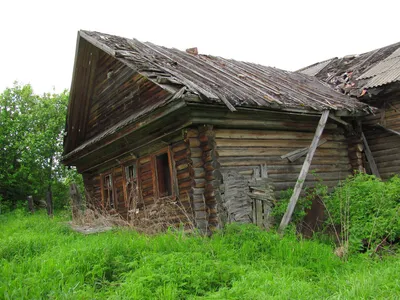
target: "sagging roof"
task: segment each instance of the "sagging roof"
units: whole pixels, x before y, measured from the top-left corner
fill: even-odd
[[[208,55],[199,55],[195,53],[190,54],[176,49],[170,49],[147,42],[143,43],[135,39],[130,39],[96,32],[80,31],[80,36],[109,54],[123,62],[162,87],[167,88],[168,84],[175,87],[180,86],[184,88],[183,93],[190,93],[197,94],[205,103],[225,104],[231,111],[235,111],[237,107],[260,107],[280,109],[291,108],[300,108],[304,110],[346,110],[352,112],[364,110],[368,111],[370,107],[354,99],[351,99],[333,91],[314,77],[299,73],[291,72],[275,68]]]
[[[359,55],[350,55],[340,58],[335,58],[314,64],[299,70],[297,72],[314,76],[332,86],[338,91],[351,96],[361,97],[370,89],[379,87],[400,81],[400,43],[397,43]]]

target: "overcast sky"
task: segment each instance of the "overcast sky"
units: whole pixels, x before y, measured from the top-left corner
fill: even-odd
[[[0,21],[0,91],[17,80],[23,83],[31,83],[36,93],[50,92],[54,87],[56,92],[70,87],[75,51],[77,30],[83,29],[103,32],[137,39],[183,50],[190,47],[198,47],[200,53],[215,55],[263,64],[289,70],[294,70],[328,58],[365,52],[400,41],[400,28],[399,15],[400,1],[377,0],[373,1],[324,1],[298,0],[288,1],[282,0],[266,1],[211,1],[205,0],[187,1],[164,0],[98,1],[42,1],[1,0],[0,5],[1,16]]]

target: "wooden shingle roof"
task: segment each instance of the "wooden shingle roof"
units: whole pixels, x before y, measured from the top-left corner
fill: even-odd
[[[314,77],[299,73],[291,72],[275,68],[208,55],[197,55],[174,49],[170,49],[147,42],[143,43],[135,39],[131,39],[90,31],[80,31],[80,36],[109,54],[123,62],[165,89],[178,88],[181,94],[190,93],[197,95],[206,103],[215,104],[224,104],[233,112],[239,107],[252,107],[282,109],[299,108],[305,110],[318,111],[327,110],[345,110],[349,112],[369,111],[369,107],[365,104],[334,91]]]

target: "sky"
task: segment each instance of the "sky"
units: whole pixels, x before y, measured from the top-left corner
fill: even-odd
[[[30,0],[1,0],[0,5],[1,16],[0,21],[0,92],[17,80],[23,84],[30,83],[36,93],[57,92],[70,88],[75,52],[77,33],[79,29],[97,31],[150,42],[160,45],[184,50],[191,47],[197,47],[202,54],[209,54],[267,65],[293,71],[316,62],[335,57],[366,52],[400,41],[400,28],[399,15],[400,1],[392,0],[366,1],[352,0],[320,1],[308,0],[268,0],[224,1],[138,0],[125,1],[81,0],[58,1]]]

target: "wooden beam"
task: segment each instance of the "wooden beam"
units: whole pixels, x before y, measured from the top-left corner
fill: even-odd
[[[387,131],[396,135],[400,136],[400,132],[393,130],[379,124],[375,124],[377,125],[375,126],[383,129]]]
[[[343,120],[339,117],[334,115],[335,114],[330,113],[329,115],[329,119],[330,118],[335,121],[347,127],[349,127],[352,125],[347,122]]]
[[[282,233],[288,224],[290,220],[297,202],[309,169],[315,152],[321,136],[325,127],[329,113],[329,110],[325,110],[322,114],[318,125],[312,142],[303,165],[297,181],[295,185],[294,190],[289,203],[286,211],[281,221],[278,231]]]
[[[379,178],[381,178],[375,161],[372,154],[365,136],[363,132],[361,132],[361,135],[364,146],[365,153],[367,157],[369,165],[373,175],[374,175]]]
[[[301,157],[307,154],[310,148],[311,147],[306,147],[304,148],[295,150],[281,156],[281,159],[287,158],[290,162],[294,162],[295,161]],[[326,143],[328,141],[325,139],[323,139],[318,142],[317,147],[318,147],[321,145]]]

